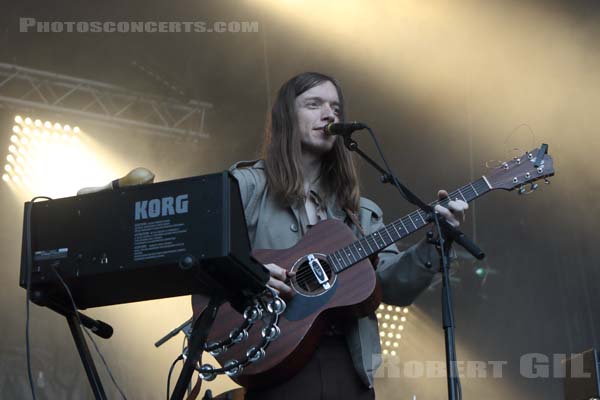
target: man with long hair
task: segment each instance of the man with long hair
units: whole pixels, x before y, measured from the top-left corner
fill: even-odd
[[[333,218],[346,222],[358,236],[367,235],[383,228],[382,211],[374,202],[360,196],[358,176],[350,154],[340,137],[326,135],[324,129],[328,123],[345,121],[344,99],[339,83],[333,78],[320,73],[308,72],[293,77],[281,87],[274,103],[265,136],[262,160],[238,163],[230,169],[239,182],[244,205],[251,244],[253,248],[285,249],[295,245],[311,226],[324,219]],[[380,363],[381,351],[376,316],[370,316],[330,325],[311,359],[293,378],[265,390],[247,392],[246,399],[374,399],[373,374]],[[409,305],[430,283],[438,267],[438,256],[432,246],[422,242],[401,253],[394,244],[380,252],[376,262],[376,275],[381,284],[384,303],[401,306]],[[284,282],[294,274],[274,264],[267,264],[271,277],[268,284],[287,298],[294,295],[292,288]],[[449,201],[448,209],[437,205],[437,211],[456,227],[468,206],[464,201]],[[437,196],[446,197],[446,191],[440,191]]]

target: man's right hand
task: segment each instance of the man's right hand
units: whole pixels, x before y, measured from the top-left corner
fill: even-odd
[[[296,275],[295,272],[290,272],[279,266],[271,263],[264,266],[269,270],[270,274],[270,278],[267,284],[272,288],[280,295],[285,299],[289,299],[293,296],[294,292],[290,286],[284,282]]]

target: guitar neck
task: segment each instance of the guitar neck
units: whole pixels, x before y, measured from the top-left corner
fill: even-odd
[[[427,215],[424,211],[419,209],[387,225],[381,229],[360,239],[353,243],[337,251],[333,252],[329,255],[329,262],[338,273],[346,269],[362,260],[375,254],[394,243],[406,237],[427,225],[430,221],[427,220]],[[446,206],[451,199],[457,199],[462,200],[468,203],[483,195],[492,189],[485,176],[462,187],[450,193],[447,198],[430,203],[431,206],[439,205]]]

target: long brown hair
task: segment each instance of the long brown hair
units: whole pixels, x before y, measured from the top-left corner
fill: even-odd
[[[268,119],[263,146],[262,155],[265,160],[267,180],[270,188],[286,205],[292,205],[305,200],[304,181],[301,159],[301,139],[297,128],[298,124],[297,115],[295,107],[295,99],[304,92],[327,81],[331,82],[336,88],[340,104],[339,119],[344,122],[345,118],[344,99],[340,85],[334,78],[320,73],[312,72],[306,72],[293,77],[281,86]],[[360,194],[357,171],[350,152],[345,148],[342,137],[337,137],[332,150],[325,154],[321,165],[320,178],[321,185],[328,200],[335,200],[340,208],[346,208],[353,212],[358,213]]]

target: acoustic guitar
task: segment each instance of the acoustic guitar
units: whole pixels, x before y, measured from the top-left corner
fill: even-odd
[[[311,228],[295,246],[284,250],[254,250],[252,254],[262,264],[273,263],[296,273],[289,283],[295,294],[287,303],[287,307],[279,321],[281,336],[269,344],[265,357],[257,363],[248,365],[241,373],[233,378],[240,385],[249,388],[260,388],[279,383],[295,374],[311,357],[325,328],[331,323],[345,318],[358,318],[372,313],[382,300],[374,269],[368,258],[429,224],[425,211],[417,210],[358,240],[349,227],[341,221],[331,219],[320,222]],[[450,193],[448,198],[431,203],[445,205],[451,199],[461,199],[468,203],[495,189],[518,190],[521,194],[537,189],[536,181],[554,175],[552,158],[546,153],[547,145],[542,145],[541,149],[536,149],[512,160],[503,163],[478,179]],[[207,341],[218,341],[242,324],[244,318],[226,302],[220,308]],[[261,323],[257,322],[250,331],[248,339],[231,347],[228,351],[215,357],[222,365],[229,360],[243,358],[249,348],[260,340]],[[195,295],[192,300],[195,318],[199,315],[209,302],[206,297]],[[531,185],[528,190],[524,185]]]

